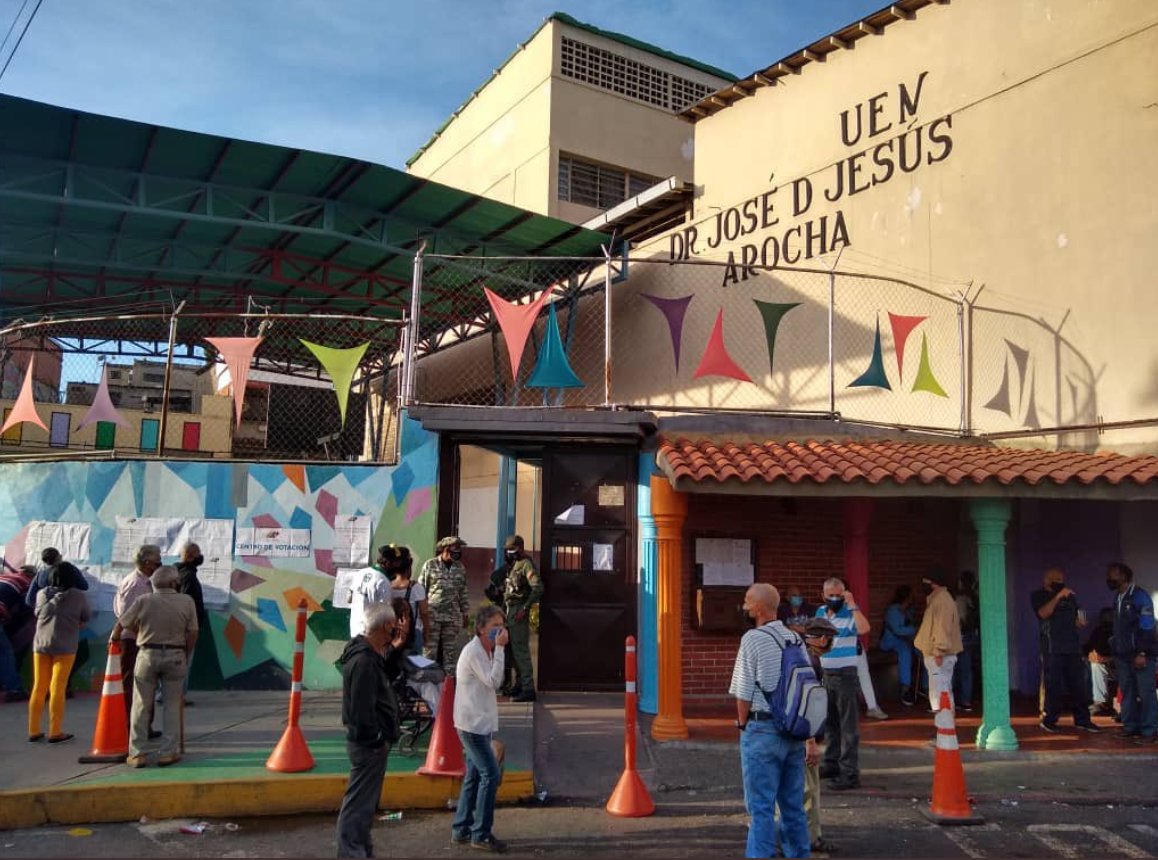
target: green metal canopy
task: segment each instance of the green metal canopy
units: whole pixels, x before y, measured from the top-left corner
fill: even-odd
[[[187,312],[237,312],[246,310],[250,298],[275,312],[342,311],[396,319],[409,307],[413,254],[425,239],[428,253],[497,256],[599,257],[608,236],[362,160],[151,125],[0,95],[0,324],[18,317],[160,310],[185,300]],[[424,308],[441,300],[438,292],[423,296]],[[575,260],[575,271],[588,266]]]

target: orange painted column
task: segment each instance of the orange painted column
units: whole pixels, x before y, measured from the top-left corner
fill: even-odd
[[[651,479],[652,512],[657,534],[657,642],[658,664],[658,713],[652,725],[652,738],[662,741],[688,738],[688,731],[682,712],[682,555],[683,528],[687,517],[688,502],[685,494],[675,491],[663,475],[654,475]]]

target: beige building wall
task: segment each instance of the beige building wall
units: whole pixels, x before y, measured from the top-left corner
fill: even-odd
[[[408,169],[413,174],[574,223],[589,220],[602,210],[558,199],[558,160],[561,153],[663,179],[672,176],[691,182],[693,173],[693,127],[671,112],[562,74],[562,41],[565,36],[715,88],[725,85],[724,79],[552,19],[470,100]]]

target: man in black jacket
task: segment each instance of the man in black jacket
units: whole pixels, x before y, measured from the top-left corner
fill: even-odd
[[[351,639],[339,660],[343,679],[342,720],[347,732],[347,750],[352,767],[337,822],[338,857],[374,857],[371,830],[380,795],[390,747],[400,737],[399,708],[387,671],[387,658],[392,651],[404,647],[409,632],[407,621],[398,622],[390,603],[375,603],[366,607],[364,633]]]
[[[209,624],[205,608],[202,587],[198,577],[198,569],[205,561],[198,544],[190,542],[183,547],[181,560],[176,566],[179,575],[178,592],[190,596],[194,602],[198,624],[203,636],[209,631]],[[192,665],[195,655],[190,652],[186,669],[185,688],[187,692],[192,674]],[[192,701],[186,698],[184,702],[185,706],[193,705]]]

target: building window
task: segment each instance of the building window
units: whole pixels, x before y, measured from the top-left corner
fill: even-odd
[[[143,375],[143,382],[150,384],[158,384],[163,385],[164,381],[164,372],[145,372]]]
[[[598,164],[566,155],[559,155],[559,200],[606,210],[638,194],[661,180],[653,176]]]
[[[556,571],[584,571],[584,554],[582,545],[564,545],[558,544],[553,547],[553,561],[552,568]]]
[[[562,37],[561,70],[563,75],[621,95],[677,113],[708,96],[715,90],[711,87],[667,72],[663,70],[604,49],[567,37]]]

